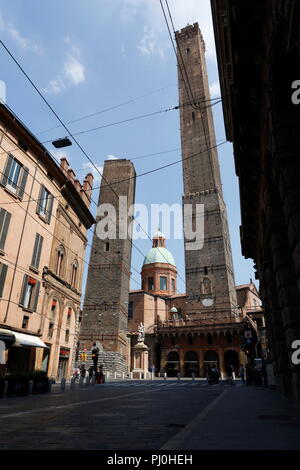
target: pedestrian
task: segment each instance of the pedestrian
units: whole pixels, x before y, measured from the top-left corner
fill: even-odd
[[[251,365],[248,362],[246,365],[246,385],[251,385],[252,383],[253,377]]]
[[[94,369],[93,366],[90,366],[89,370],[88,371],[89,376],[90,380],[91,381],[93,377],[94,373]]]
[[[228,380],[226,381],[232,385],[233,385],[233,367],[230,365],[228,365],[227,370],[227,374]]]
[[[245,370],[243,365],[241,364],[240,368],[239,369],[239,375],[242,380],[243,385],[245,382]]]
[[[85,365],[83,364],[81,365],[80,374],[81,378],[85,378],[86,376],[87,370],[86,372]]]

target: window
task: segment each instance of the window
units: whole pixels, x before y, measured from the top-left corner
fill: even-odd
[[[29,318],[28,316],[24,316],[23,319],[22,323],[22,327],[23,329],[27,329],[28,328]]]
[[[204,267],[204,274],[207,275],[208,273],[208,268],[206,267]]]
[[[65,253],[64,247],[61,244],[58,248],[57,253],[56,274],[59,276],[61,276],[63,271],[63,265]]]
[[[33,253],[31,262],[31,266],[36,269],[40,268],[39,267],[39,265],[41,253],[43,242],[43,237],[39,234],[37,233],[36,235]]]
[[[175,292],[176,288],[175,290],[175,279],[172,278],[172,292]]]
[[[4,286],[7,272],[8,266],[2,263],[0,263],[0,298],[2,297],[3,291]]]
[[[54,327],[54,323],[53,322],[49,322],[48,334],[48,338],[51,339],[53,336]]]
[[[148,280],[148,290],[154,290],[154,279],[153,277],[149,277]]]
[[[230,332],[226,332],[226,336],[227,342],[228,344],[232,343],[232,336]]]
[[[167,290],[167,279],[166,277],[162,277],[161,275],[160,280],[160,290],[165,291]]]
[[[47,223],[50,223],[52,213],[54,197],[53,196],[44,186],[41,186],[38,201],[37,209],[37,213],[44,218]]]
[[[29,171],[28,168],[25,167],[17,160],[11,155],[8,155],[5,166],[3,174],[1,180],[1,184],[15,194],[19,199],[23,199],[27,179]]]
[[[73,263],[72,267],[71,282],[71,286],[75,288],[76,286],[77,279],[78,263],[76,259]]]
[[[55,317],[57,305],[57,300],[55,299],[53,299],[51,305],[51,314],[54,319]]]
[[[65,333],[65,342],[68,343],[69,341],[70,333],[71,332],[67,329]]]
[[[9,223],[10,225],[11,214],[4,209],[0,208],[0,250],[4,250],[5,243],[8,231]]]
[[[109,242],[106,242],[105,249],[106,252],[110,251],[109,250]]]
[[[33,278],[27,275],[25,275],[23,281],[22,291],[21,292],[20,305],[25,308],[29,309],[33,311],[36,311],[40,286],[40,282]]]
[[[213,344],[213,338],[211,334],[209,333],[208,332],[207,337],[208,344]]]
[[[68,308],[67,317],[67,325],[70,325],[71,321],[72,312],[72,308],[70,307]]]
[[[133,317],[133,302],[129,302],[128,309],[128,319],[132,319]]]

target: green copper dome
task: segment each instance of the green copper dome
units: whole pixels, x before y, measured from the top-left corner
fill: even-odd
[[[149,251],[147,255],[144,260],[143,265],[155,263],[161,263],[170,264],[176,267],[174,259],[172,255],[166,248],[162,247],[154,247],[149,250]]]

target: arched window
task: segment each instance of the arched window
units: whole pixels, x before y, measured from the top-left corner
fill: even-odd
[[[67,314],[67,325],[69,326],[71,322],[72,312],[72,308],[70,307],[68,307]]]
[[[57,253],[56,270],[56,274],[59,276],[61,276],[63,272],[63,268],[65,256],[65,250],[62,244],[58,248]]]
[[[78,261],[76,260],[75,259],[72,265],[71,282],[72,287],[76,288],[77,279],[78,267]]]
[[[202,293],[205,294],[211,294],[211,282],[209,278],[205,277],[204,279],[203,277],[202,286]]]

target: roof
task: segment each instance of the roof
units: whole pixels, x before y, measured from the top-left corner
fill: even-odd
[[[173,256],[170,252],[170,251],[163,247],[154,247],[149,250],[149,251],[147,255],[144,260],[143,265],[157,263],[170,264],[176,267],[176,265]]]

